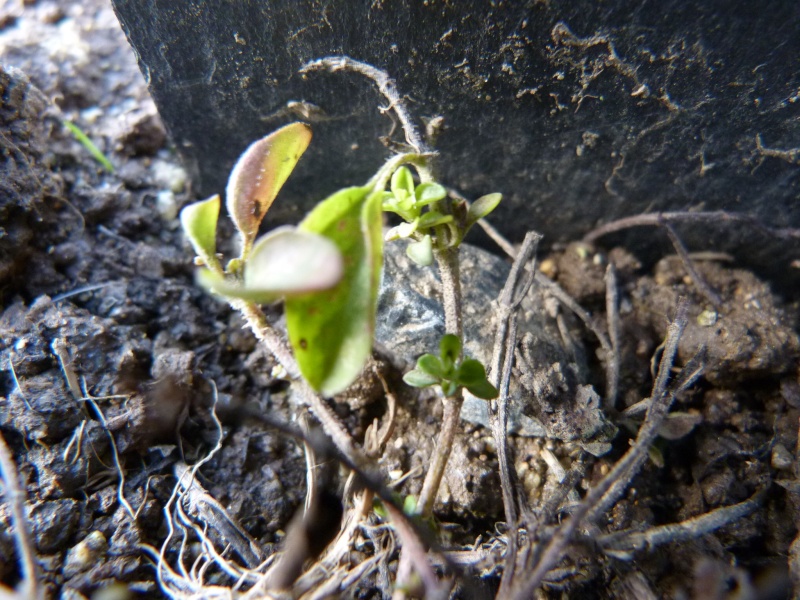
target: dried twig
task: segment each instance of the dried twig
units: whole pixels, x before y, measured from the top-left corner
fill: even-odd
[[[794,228],[776,228],[767,226],[753,216],[725,211],[700,211],[696,212],[671,212],[649,213],[623,218],[603,225],[593,230],[584,236],[583,241],[592,243],[603,236],[630,228],[646,226],[661,226],[666,223],[718,223],[722,222],[731,223],[745,223],[769,236],[784,240],[795,239],[800,239],[800,229]]]
[[[583,520],[596,513],[595,509],[598,504],[615,485],[622,481],[627,486],[647,455],[647,449],[657,435],[659,428],[671,405],[673,396],[667,392],[667,383],[677,350],[679,340],[687,322],[687,305],[684,299],[680,299],[676,316],[668,329],[664,352],[658,374],[651,393],[652,402],[648,409],[647,415],[634,444],[601,481],[589,491],[584,500],[573,512],[571,517],[556,532],[542,551],[535,564],[526,569],[525,576],[514,583],[510,597],[521,600],[531,597],[533,592],[542,582],[549,571],[561,560],[569,542]]]
[[[490,424],[495,440],[507,527],[509,531],[508,544],[499,594],[502,598],[508,591],[509,582],[513,581],[516,563],[518,514],[516,487],[516,472],[513,466],[508,446],[507,436],[508,426],[508,394],[517,338],[517,322],[516,309],[527,294],[533,281],[535,255],[541,235],[534,232],[528,232],[516,257],[498,301],[497,327],[490,369],[490,381],[500,392],[499,397],[489,403]]]
[[[615,532],[602,536],[597,540],[599,545],[607,554],[620,555],[627,557],[634,552],[645,548],[652,549],[663,544],[679,542],[699,537],[747,516],[760,507],[766,496],[767,488],[759,490],[747,500],[737,504],[719,508],[681,522],[652,528],[645,531],[627,531]]]
[[[715,308],[719,308],[722,304],[722,300],[720,296],[697,270],[691,258],[687,249],[671,225],[665,222],[663,226],[667,233],[677,253],[689,275],[699,290]]]
[[[34,547],[31,539],[24,508],[26,495],[22,488],[15,464],[11,453],[4,439],[0,433],[0,472],[4,486],[5,496],[10,506],[13,523],[12,529],[21,569],[22,579],[16,591],[12,592],[0,586],[0,593],[9,598],[21,599],[44,599],[45,589],[39,582]]]
[[[606,289],[606,318],[608,330],[608,335],[611,348],[611,355],[606,357],[606,385],[605,404],[607,408],[615,409],[619,387],[620,367],[620,343],[621,337],[619,313],[619,297],[616,269],[612,261],[607,268],[605,277]]]
[[[328,71],[332,72],[343,71],[361,74],[374,82],[383,96],[390,102],[387,110],[393,110],[399,119],[405,134],[407,143],[418,153],[427,154],[432,151],[419,133],[417,128],[410,117],[403,98],[399,95],[394,81],[386,72],[371,65],[351,58],[347,56],[330,56],[308,62],[299,71],[304,74],[316,71]]]
[[[548,292],[577,316],[595,336],[606,354],[610,356],[613,355],[611,344],[606,333],[595,321],[589,313],[585,310],[565,291],[555,282],[540,271],[535,272],[535,281],[544,287]]]

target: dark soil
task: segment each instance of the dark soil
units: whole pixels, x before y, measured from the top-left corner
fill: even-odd
[[[181,461],[191,464],[206,456],[219,438],[215,417],[245,404],[289,422],[301,412],[273,360],[235,314],[194,285],[191,252],[178,228],[177,210],[194,197],[109,5],[94,0],[78,4],[51,2],[0,3],[0,139],[4,154],[0,173],[0,432],[11,448],[27,494],[28,517],[42,578],[50,597],[83,598],[119,581],[140,597],[163,597],[147,545],[159,550],[168,533],[164,511],[176,487],[175,466]],[[620,430],[608,455],[587,460],[586,476],[576,489],[583,494],[627,448],[640,420],[620,413],[649,395],[652,384],[651,364],[681,295],[689,299],[690,323],[679,347],[678,366],[705,348],[707,367],[700,382],[677,398],[673,411],[679,413],[651,453],[651,460],[602,525],[608,530],[641,529],[686,520],[768,490],[758,511],[706,535],[614,557],[589,544],[575,545],[566,562],[571,568],[549,581],[543,597],[596,598],[787,598],[800,580],[794,541],[798,522],[798,421],[800,417],[800,347],[796,322],[800,293],[777,297],[766,282],[719,257],[697,257],[696,268],[723,300],[716,308],[701,294],[670,247],[657,265],[640,265],[632,248],[603,249],[576,243],[544,257],[539,266],[598,319],[605,323],[605,267],[612,260],[617,266],[620,292],[621,382],[617,414],[607,415]],[[235,544],[232,559],[251,567],[273,552],[305,494],[306,468],[302,446],[265,427],[222,420],[222,448],[199,470],[202,487],[255,543],[252,555]],[[452,550],[492,543],[503,515],[494,442],[488,429],[467,423],[456,443],[436,514]],[[417,494],[440,423],[441,406],[403,391],[398,372],[386,365],[389,384],[400,400],[394,433],[378,463],[390,482],[411,473],[399,492]],[[577,442],[513,437],[516,470],[532,506],[550,477],[541,451],[550,449],[567,469],[583,453]],[[374,380],[334,406],[359,442],[369,424],[387,410],[380,387]],[[13,588],[20,580],[10,509],[0,504],[0,582]],[[604,382],[595,339],[564,310],[560,313],[589,353],[589,382],[602,391]],[[62,124],[69,119],[89,135],[116,167],[107,173]],[[358,597],[380,597],[383,574],[377,569],[347,592]],[[497,563],[473,566],[488,595],[496,584]],[[363,533],[352,563],[369,557],[371,545]],[[231,586],[231,580],[217,573],[214,583]],[[174,563],[179,544],[168,547],[168,558]]]

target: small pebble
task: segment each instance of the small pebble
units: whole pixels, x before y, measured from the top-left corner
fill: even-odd
[[[771,466],[778,470],[787,470],[791,469],[794,463],[794,458],[787,448],[783,445],[779,443],[774,446],[771,456]]]
[[[718,314],[716,310],[712,309],[706,309],[697,316],[697,322],[699,326],[706,327],[710,327],[716,324],[718,318]]]
[[[105,555],[108,545],[106,538],[100,531],[94,531],[69,550],[65,562],[63,569],[64,576],[68,578],[79,573],[86,571],[99,562]]]

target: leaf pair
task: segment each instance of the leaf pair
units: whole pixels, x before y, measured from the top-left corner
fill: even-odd
[[[285,297],[288,333],[302,374],[315,389],[329,395],[337,393],[349,385],[360,372],[371,351],[382,256],[381,217],[381,195],[373,193],[371,187],[347,188],[320,203],[298,227],[279,228],[255,240],[261,221],[310,141],[310,129],[302,123],[293,123],[252,144],[241,157],[232,171],[226,191],[227,208],[241,237],[241,254],[223,269],[216,253],[216,233],[221,201],[218,195],[184,208],[180,216],[183,227],[205,269],[198,272],[198,280],[206,289],[226,297],[264,303]]]
[[[461,359],[461,341],[456,335],[448,334],[441,339],[439,357],[432,354],[425,354],[418,359],[416,367],[404,375],[403,379],[409,385],[416,387],[428,387],[434,385],[440,385],[445,396],[451,397],[456,395],[460,388],[465,388],[476,397],[488,400],[498,397],[499,392],[487,379],[485,368],[480,361],[470,358]]]
[[[312,132],[304,123],[292,123],[250,145],[237,162],[230,175],[226,191],[226,207],[240,235],[241,249],[239,257],[230,262],[224,273],[216,253],[216,233],[221,201],[219,195],[187,206],[181,212],[182,225],[200,260],[208,268],[199,272],[198,279],[204,287],[221,295],[258,302],[269,302],[284,297],[308,293],[332,287],[342,278],[343,260],[335,244],[319,235],[286,227],[275,230],[255,240],[260,224],[292,170],[310,142]]]

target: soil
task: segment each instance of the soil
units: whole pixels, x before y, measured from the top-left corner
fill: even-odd
[[[171,534],[164,509],[174,503],[177,467],[204,459],[221,439],[220,448],[198,469],[205,500],[204,523],[227,514],[233,525],[208,534],[233,562],[252,569],[274,552],[306,494],[306,464],[302,445],[261,425],[215,419],[244,404],[289,422],[303,413],[275,362],[227,306],[212,299],[194,284],[191,252],[178,227],[177,210],[194,197],[111,8],[100,0],[73,2],[0,2],[0,129],[4,160],[0,171],[0,427],[25,485],[27,516],[47,597],[88,598],[118,581],[135,597],[179,596],[172,585],[160,586],[154,562],[166,539],[166,559],[175,568],[182,556],[180,535]],[[617,266],[620,302],[621,377],[618,407],[607,415],[619,430],[608,452],[597,458],[586,455],[578,441],[512,436],[510,441],[521,486],[533,507],[553,477],[544,456],[549,450],[567,469],[581,457],[587,468],[576,489],[581,496],[625,453],[641,419],[627,409],[650,395],[652,366],[680,296],[689,298],[689,325],[681,340],[676,365],[684,365],[703,348],[706,367],[700,382],[676,397],[675,416],[651,451],[651,459],[601,525],[606,531],[641,530],[691,519],[767,490],[756,510],[711,532],[662,545],[612,554],[582,540],[546,582],[541,597],[594,598],[786,598],[800,593],[796,535],[800,516],[797,454],[800,395],[798,312],[800,289],[773,294],[770,283],[716,255],[695,256],[694,265],[723,301],[716,307],[699,290],[670,248],[656,265],[641,265],[633,248],[600,248],[577,242],[541,257],[539,266],[600,322],[605,323],[605,271],[609,261]],[[494,441],[488,428],[466,422],[453,449],[436,515],[446,548],[487,550],[468,570],[457,597],[493,597],[498,581],[498,556],[489,551],[502,539],[503,514]],[[394,433],[376,463],[401,495],[417,494],[442,417],[439,402],[405,392],[392,360],[382,361],[385,377],[398,402]],[[360,443],[373,419],[387,418],[382,386],[373,377],[331,404]],[[605,381],[597,340],[564,308],[553,314],[587,352],[587,383],[602,391]],[[13,588],[21,579],[10,508],[4,497],[0,510],[0,582]],[[384,561],[345,588],[347,597],[387,597],[390,570],[397,567],[397,550],[387,549]],[[354,568],[374,555],[376,526],[359,531],[344,571]],[[80,127],[112,161],[116,171],[108,173],[62,124],[66,119]],[[206,583],[230,587],[233,575],[211,570]],[[187,569],[198,552],[197,539],[188,533]],[[270,317],[279,320],[279,307],[269,308]]]

